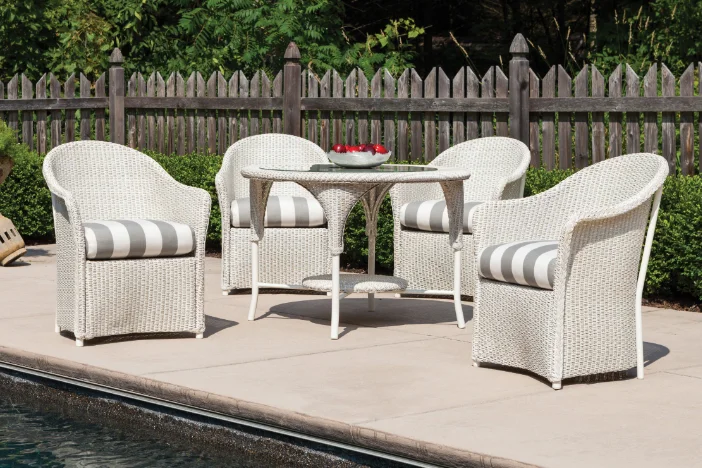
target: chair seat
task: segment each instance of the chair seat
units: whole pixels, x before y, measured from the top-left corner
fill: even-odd
[[[264,227],[286,227],[299,228],[320,227],[326,224],[323,208],[317,200],[310,198],[294,196],[269,196],[264,221]],[[241,198],[233,201],[231,205],[231,227],[244,228],[250,227],[251,221],[249,198]]]
[[[449,232],[449,228],[448,213],[445,200],[427,200],[423,201],[416,201],[403,205],[400,210],[400,224],[405,227],[422,231],[441,232]],[[465,202],[464,206],[463,223],[464,233],[472,233],[473,216],[476,209],[482,202]]]
[[[484,278],[504,282],[552,290],[554,286],[554,274],[557,257],[558,241],[524,241],[493,245],[485,248],[478,254],[479,268],[479,274]]]
[[[169,221],[165,221],[138,219],[122,220],[88,221],[83,224],[86,244],[86,259],[91,260],[99,260],[182,256],[192,253],[195,249],[195,234],[193,229],[187,225]]]

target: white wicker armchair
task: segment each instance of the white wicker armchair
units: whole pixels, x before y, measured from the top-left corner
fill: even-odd
[[[434,232],[427,230],[430,226],[425,225],[423,230],[405,227],[402,222],[403,207],[413,202],[441,200],[443,195],[439,184],[397,184],[390,190],[394,223],[394,274],[408,281],[408,293],[418,294],[453,295],[453,254],[446,240],[447,232]],[[518,140],[504,137],[488,137],[468,141],[454,146],[443,152],[428,165],[433,166],[451,166],[471,169],[471,177],[464,183],[464,221],[470,217],[469,207],[485,201],[518,198],[523,196],[525,176],[530,160],[529,148]],[[472,234],[464,223],[464,234],[462,256],[461,294],[473,296],[475,284],[474,270],[475,256]]]
[[[57,245],[57,305],[56,332],[63,330],[74,332],[77,346],[82,346],[84,340],[96,337],[135,333],[172,332],[191,332],[201,339],[205,330],[204,309],[204,255],[211,200],[207,191],[180,184],[150,157],[122,145],[95,141],[80,141],[59,146],[46,155],[43,166],[43,174],[51,192]],[[114,259],[91,260],[91,251],[95,255],[88,232],[92,221],[137,220],[152,230],[141,234],[141,258],[130,257],[130,246],[126,228],[121,225],[123,237],[114,236]],[[159,238],[159,226],[186,227],[186,236],[174,233],[173,242],[188,242],[188,250],[185,254],[173,252],[164,257],[168,239]],[[158,242],[156,249],[150,242],[156,238]]]
[[[250,165],[274,166],[293,162],[304,164],[323,164],[329,162],[324,151],[320,147],[305,139],[285,134],[263,134],[242,139],[230,147],[225,154],[222,166],[216,177],[216,185],[222,216],[222,271],[221,286],[225,296],[230,290],[251,288],[251,229],[245,222],[240,228],[232,225],[232,203],[239,200],[248,205],[249,193],[249,180],[241,176],[241,169]],[[304,277],[327,273],[331,267],[327,238],[327,229],[326,224],[314,227],[267,227],[265,238],[260,242],[260,287],[287,288],[299,288]],[[284,196],[301,197],[319,206],[315,198],[305,189],[295,183],[274,183],[269,196]]]
[[[667,160],[652,154],[632,154],[604,161],[583,169],[548,191],[525,199],[485,203],[475,213],[475,245],[478,256],[473,348],[473,364],[489,363],[525,369],[546,378],[555,389],[560,389],[562,380],[573,377],[623,371],[636,366],[639,378],[643,378],[643,345],[641,331],[641,298],[662,188],[668,172]],[[649,226],[642,258],[642,243],[648,222]]]

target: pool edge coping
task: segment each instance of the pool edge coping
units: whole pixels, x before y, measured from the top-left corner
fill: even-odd
[[[13,365],[107,388],[112,388],[123,392],[169,402],[273,427],[304,435],[355,446],[430,464],[447,467],[504,468],[532,468],[536,465],[419,440],[387,432],[296,412],[216,394],[85,364],[0,345],[0,361]]]

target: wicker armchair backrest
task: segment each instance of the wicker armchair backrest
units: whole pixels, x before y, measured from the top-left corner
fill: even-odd
[[[640,153],[620,156],[597,163],[580,170],[549,190],[559,192],[558,200],[563,204],[562,210],[572,213],[610,207],[638,199],[645,199],[650,198],[664,180],[667,173],[667,161],[660,156],[649,153]]]
[[[525,173],[530,160],[530,152],[526,145],[515,139],[503,137],[487,137],[472,140],[458,144],[444,151],[434,160],[429,164],[435,166],[449,166],[467,168],[471,169],[471,177],[464,183],[464,196],[466,200],[477,201],[493,199],[501,181],[505,180],[518,171]]]
[[[178,184],[161,166],[150,157],[138,151],[122,145],[99,141],[79,141],[60,145],[49,152],[44,161],[44,173],[51,190],[54,183],[70,194],[77,205],[83,220],[139,218],[154,219],[166,219],[172,211],[171,207],[164,206],[162,190],[164,185]]]
[[[284,134],[264,134],[245,138],[237,142],[228,149],[225,154],[223,164],[233,176],[233,197],[236,199],[249,197],[249,181],[240,175],[241,169],[247,166],[254,165],[273,167],[289,164],[323,164],[329,162],[325,152],[317,145],[303,138]],[[303,196],[309,198],[314,198],[307,190],[295,183],[289,182],[273,184],[270,195],[280,195]]]

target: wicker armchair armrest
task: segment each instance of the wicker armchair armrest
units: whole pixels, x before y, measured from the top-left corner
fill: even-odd
[[[235,176],[231,167],[231,157],[225,155],[222,166],[216,175],[215,182],[222,219],[222,225],[223,229],[230,227],[230,221],[231,214],[230,210],[231,204],[234,200],[234,196],[235,192],[234,188],[235,182],[234,178]]]
[[[516,198],[520,198],[523,196],[526,174],[530,161],[531,160],[525,158],[513,172],[499,181],[496,190],[494,199],[500,200]]]

